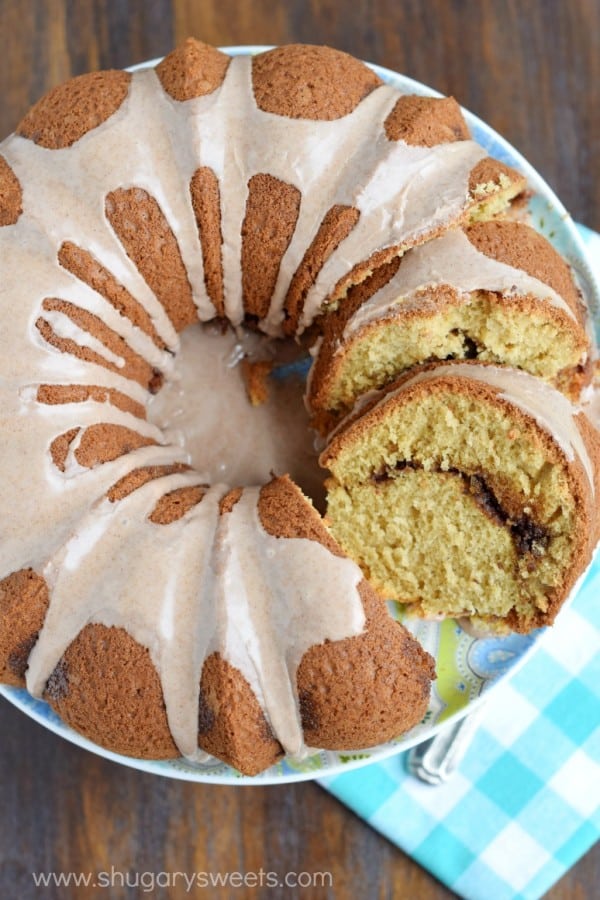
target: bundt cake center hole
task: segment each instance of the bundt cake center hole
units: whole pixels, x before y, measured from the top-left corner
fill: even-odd
[[[148,419],[161,429],[167,443],[183,446],[189,455],[189,461],[207,483],[225,483],[231,486],[249,486],[268,482],[272,474],[289,474],[320,509],[324,506],[323,472],[318,464],[313,435],[303,401],[305,386],[304,378],[287,365],[285,378],[280,373],[281,366],[294,360],[300,352],[294,341],[270,339],[248,329],[224,330],[220,324],[213,323],[208,325],[193,324],[183,332],[173,375],[165,378],[164,384],[148,404]]]

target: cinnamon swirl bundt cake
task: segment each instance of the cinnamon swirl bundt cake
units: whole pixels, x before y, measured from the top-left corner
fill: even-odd
[[[70,725],[105,747],[138,757],[213,756],[254,774],[286,753],[301,754],[308,748],[358,748],[385,741],[420,721],[433,677],[432,660],[389,614],[353,559],[345,556],[310,503],[290,478],[262,476],[273,466],[262,442],[251,441],[224,384],[244,355],[242,331],[303,346],[324,334],[311,386],[311,403],[328,414],[350,404],[355,395],[427,355],[472,355],[521,366],[573,393],[585,379],[587,345],[577,299],[562,266],[529,238],[507,223],[479,224],[500,214],[526,188],[523,176],[493,159],[472,139],[456,101],[402,95],[359,61],[329,48],[296,45],[236,58],[191,39],[150,70],[79,75],[41,99],[0,147],[0,396],[3,534],[0,546],[0,679],[45,698]],[[570,522],[594,522],[579,461],[569,461],[537,425],[527,424],[520,443],[561,487],[561,517],[552,519],[550,499],[485,468],[485,491],[495,491],[504,543],[540,545],[562,573],[544,562],[527,596],[550,619],[588,545],[565,535]],[[430,288],[418,274],[432,254],[446,260],[457,242],[483,265],[482,276],[462,271],[439,303],[437,336],[418,335],[425,313],[398,325],[394,298]],[[357,375],[353,356],[346,374],[331,349],[345,317],[358,315],[381,352],[380,317],[396,336],[406,327],[419,348],[401,353]],[[429,462],[386,454],[366,473],[369,490],[401,461],[415,477],[427,475]],[[254,403],[263,403],[273,359],[247,358],[248,391]],[[502,427],[516,419],[487,387],[465,392]],[[237,328],[229,357],[216,368],[206,341],[224,340]],[[510,536],[520,505],[531,509],[524,538]],[[452,490],[480,474],[459,458]],[[515,628],[539,621],[539,613],[515,606]],[[381,588],[393,584],[352,548],[352,552]],[[336,508],[337,487],[329,503],[336,534],[348,545]],[[476,604],[467,597],[445,611],[464,612]],[[190,408],[198,410],[194,441],[190,446]],[[323,459],[335,468],[332,448],[347,438],[336,437]],[[504,253],[516,243],[530,244],[529,252]],[[493,614],[508,615],[513,593]],[[380,316],[390,295],[394,310]]]

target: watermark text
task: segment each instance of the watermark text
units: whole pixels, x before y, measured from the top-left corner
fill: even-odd
[[[149,871],[121,870],[111,867],[111,871],[85,872],[32,872],[33,883],[39,888],[60,887],[88,887],[109,889],[119,887],[136,888],[149,894],[159,888],[184,888],[190,895],[193,891],[219,888],[275,888],[282,887],[308,889],[333,887],[333,876],[331,872],[291,872],[281,873],[261,868],[257,871],[239,871],[153,872]]]

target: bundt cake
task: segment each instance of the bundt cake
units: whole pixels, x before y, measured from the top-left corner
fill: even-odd
[[[466,276],[446,286],[450,296],[438,318],[448,333],[373,370],[376,383],[426,354],[482,357],[525,367],[572,393],[585,380],[588,347],[579,306],[567,273],[538,246],[507,256],[508,224],[483,225],[525,191],[524,177],[488,156],[473,139],[455,100],[401,95],[365,65],[338,50],[293,44],[253,56],[231,56],[191,39],[152,69],[78,76],[40,99],[0,147],[0,410],[3,538],[0,546],[0,679],[45,697],[66,722],[97,743],[140,758],[196,757],[199,750],[255,774],[286,753],[299,754],[308,748],[360,748],[387,740],[417,723],[424,713],[432,677],[432,658],[389,616],[383,599],[367,584],[355,560],[361,561],[379,587],[392,582],[362,559],[349,559],[331,536],[314,508],[284,471],[295,473],[294,457],[270,479],[266,444],[251,442],[202,342],[210,329],[236,334],[224,372],[233,371],[243,356],[243,331],[306,346],[323,332],[322,357],[346,310],[350,334],[353,314],[367,316],[357,333],[380,333],[378,289],[393,301],[409,289],[392,287],[430,254],[454,241],[486,263],[483,280]],[[560,523],[549,520],[546,495],[525,500],[491,468],[483,493],[493,490],[508,534],[519,507],[533,507],[524,537],[557,563],[542,566],[551,588],[531,587],[531,605],[547,602],[544,614],[550,620],[578,565],[587,557],[584,540],[565,537]],[[551,473],[564,501],[564,522],[595,523],[578,459],[565,463],[565,451],[523,413],[508,412],[488,384],[465,392],[502,426],[526,423],[522,447]],[[329,413],[371,384],[367,374],[340,374],[333,356],[331,385],[318,354],[311,399]],[[262,404],[272,382],[273,354],[245,359],[245,377],[251,401]],[[397,461],[416,476],[428,474],[408,456],[366,466],[367,480],[386,479]],[[361,430],[359,423],[335,436],[323,459],[338,473],[332,450]],[[472,322],[486,315],[504,332],[495,342]],[[540,335],[528,350],[534,326],[509,352],[514,329],[524,329],[529,315]],[[329,509],[336,533],[347,544],[333,487]],[[541,618],[521,605],[513,618],[515,627],[525,627]],[[189,444],[191,408],[207,419],[205,428],[194,427],[194,447]],[[465,612],[470,606],[453,600],[444,612]],[[336,399],[316,399],[323,383]],[[193,367],[182,374],[182,358],[195,357]],[[204,388],[189,373],[204,370]],[[365,512],[356,511],[366,538]],[[507,290],[507,270],[518,287]]]
[[[252,775],[271,765],[285,752],[299,756],[305,747],[348,748],[381,743],[415,725],[426,711],[434,662],[401,625],[393,620],[363,577],[358,566],[344,556],[301,491],[288,478],[276,478],[261,488],[227,489],[224,485],[201,486],[191,471],[168,477],[164,467],[136,471],[93,508],[74,534],[45,567],[43,577],[28,569],[4,581],[0,601],[3,626],[0,645],[0,670],[3,680],[19,684],[25,674],[30,692],[45,697],[67,723],[102,745],[123,754],[161,759],[184,755],[193,759],[199,747]]]
[[[418,367],[382,392],[374,392],[336,429],[320,459],[333,475],[328,484],[328,515],[333,533],[347,553],[358,561],[369,580],[385,594],[407,603],[421,615],[467,617],[488,626],[526,632],[551,622],[577,579],[587,566],[600,537],[600,516],[598,512],[600,437],[583,413],[551,386],[520,370],[472,362],[456,362]]]
[[[524,223],[504,219],[476,223],[462,229],[452,229],[377,270],[370,278],[350,290],[346,303],[324,320],[322,337],[317,346],[306,398],[317,425],[331,425],[332,419],[350,411],[358,397],[369,390],[380,389],[414,364],[435,360],[474,359],[517,367],[550,382],[575,400],[592,377],[591,342],[587,329],[587,313],[567,265],[546,239]]]

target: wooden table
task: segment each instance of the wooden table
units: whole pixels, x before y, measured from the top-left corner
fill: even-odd
[[[0,7],[0,135],[8,134],[40,93],[69,76],[95,68],[120,67],[164,54],[188,34],[215,44],[306,42],[326,43],[403,72],[452,95],[504,134],[542,173],[576,218],[600,230],[600,0],[496,0],[437,0],[433,2],[386,0],[315,0],[309,4],[296,0],[279,4],[265,0],[128,0],[37,0],[2,0]],[[76,748],[49,733],[2,701],[0,705],[0,896],[8,900],[38,896],[32,887],[31,870],[150,872],[236,871],[332,872],[334,889],[298,892],[311,897],[390,897],[423,900],[453,896],[430,876],[314,784],[237,789],[172,782],[114,765]],[[548,895],[554,900],[596,897],[600,878],[600,853],[590,852]],[[62,888],[60,894],[48,889],[42,896],[81,897],[90,893]],[[252,896],[294,896],[292,891],[252,891]],[[132,897],[131,891],[114,889],[97,896]],[[186,896],[182,889],[152,896]],[[229,891],[215,891],[208,896],[230,897]]]

